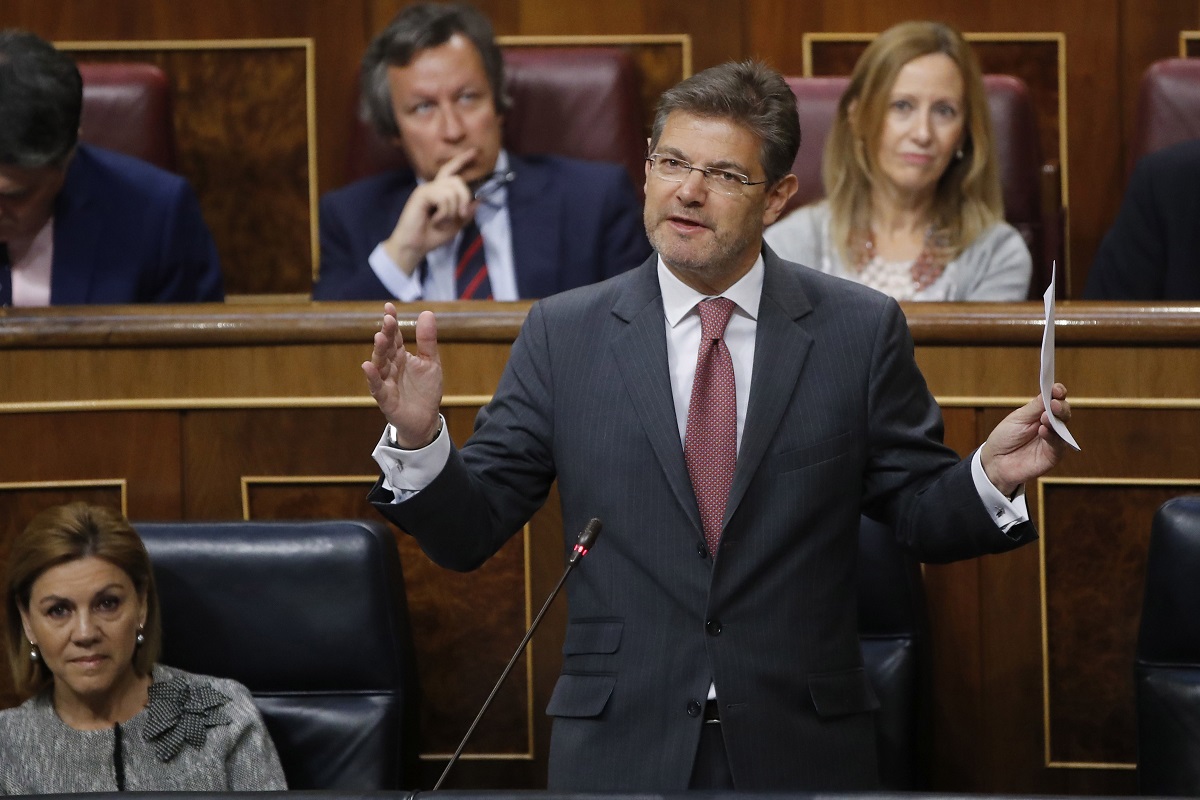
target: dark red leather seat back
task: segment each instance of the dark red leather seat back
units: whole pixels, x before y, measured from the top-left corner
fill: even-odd
[[[83,81],[83,104],[81,124],[81,139],[85,142],[133,156],[168,170],[176,170],[176,159],[173,114],[169,81],[161,69],[149,63],[85,63],[78,64]]]

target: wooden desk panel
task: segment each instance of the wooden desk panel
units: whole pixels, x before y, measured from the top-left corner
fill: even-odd
[[[938,789],[1001,792],[1134,792],[1131,657],[1149,518],[1163,497],[1200,490],[1200,310],[1186,305],[1151,307],[1064,303],[1059,308],[1057,365],[1076,409],[1072,429],[1085,449],[1027,492],[1031,513],[1042,524],[1043,542],[1014,553],[928,569],[925,573],[934,633],[934,776]],[[115,503],[122,497],[132,518],[180,519],[374,516],[362,494],[376,472],[368,456],[382,425],[359,370],[380,317],[376,303],[76,308],[0,312],[0,544],[0,552],[36,507],[76,494]],[[438,570],[399,532],[425,687],[424,750],[430,784],[531,616],[558,576],[562,560],[561,516],[556,497],[485,571],[461,577]],[[1013,406],[1036,392],[1041,305],[930,305],[906,307],[921,367],[944,409],[948,444],[966,455]],[[543,782],[549,723],[543,712],[557,674],[565,608],[559,603],[455,774],[456,786],[537,787]],[[465,441],[475,412],[494,387],[529,304],[450,304],[437,305],[446,377],[446,413],[454,440]],[[404,322],[411,327],[416,309],[403,309]]]

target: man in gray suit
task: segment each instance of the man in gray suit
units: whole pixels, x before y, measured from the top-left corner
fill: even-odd
[[[646,170],[645,226],[657,254],[639,268],[608,281],[540,301],[531,309],[491,403],[480,412],[473,437],[460,451],[451,446],[438,411],[443,389],[434,316],[424,311],[416,321],[416,353],[407,353],[390,303],[363,372],[389,425],[375,453],[384,473],[372,496],[384,514],[414,536],[433,561],[453,569],[472,570],[494,554],[543,502],[557,477],[566,532],[579,531],[592,515],[604,520],[604,535],[571,581],[563,669],[547,710],[554,718],[548,785],[557,790],[669,792],[693,787],[757,790],[869,789],[878,787],[873,714],[878,702],[864,674],[856,626],[856,536],[861,512],[890,523],[901,543],[926,560],[943,561],[1010,549],[1035,538],[1019,489],[1059,461],[1063,447],[1037,397],[1004,420],[972,458],[962,462],[943,444],[941,415],[914,361],[912,343],[899,305],[876,291],[778,259],[762,242],[763,227],[777,218],[797,184],[789,171],[800,140],[795,99],[778,73],[744,62],[707,69],[667,92],[659,103]],[[1070,417],[1065,388],[1056,384],[1051,410],[1062,419]]]

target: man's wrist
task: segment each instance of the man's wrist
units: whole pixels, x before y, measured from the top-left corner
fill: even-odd
[[[390,427],[391,433],[388,438],[388,445],[395,448],[405,450],[419,450],[429,446],[435,442],[441,434],[444,426],[444,418],[439,414],[437,418],[437,422],[432,434],[423,445],[411,448],[399,443],[396,437],[396,430],[395,426]]]

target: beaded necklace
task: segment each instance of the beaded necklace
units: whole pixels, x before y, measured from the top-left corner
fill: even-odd
[[[926,230],[922,248],[916,259],[912,263],[910,271],[915,293],[922,291],[940,278],[946,267],[946,261],[935,251],[942,249],[935,247],[937,243],[933,226],[929,226]],[[865,234],[857,234],[858,245],[855,249],[857,271],[861,273],[877,256],[875,246],[873,232],[868,228]]]

